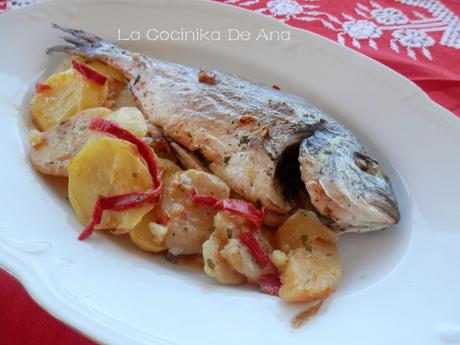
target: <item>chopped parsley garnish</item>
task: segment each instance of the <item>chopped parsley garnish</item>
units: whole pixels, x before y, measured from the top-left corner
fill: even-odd
[[[239,143],[240,146],[243,145],[250,143],[248,142],[250,141],[248,136],[246,135],[245,135],[241,137]]]
[[[306,251],[310,252],[312,251],[312,247],[308,242],[308,236],[304,234],[300,238],[303,244]]]
[[[212,259],[208,258],[206,262],[207,262],[207,265],[211,268],[209,269],[213,269],[215,268],[215,264]]]

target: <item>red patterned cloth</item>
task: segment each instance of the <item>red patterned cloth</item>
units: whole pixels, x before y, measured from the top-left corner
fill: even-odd
[[[292,26],[312,31],[373,58],[402,74],[417,84],[434,100],[460,117],[460,0],[344,0],[340,1],[322,0],[215,0],[220,2],[230,4],[272,17]]]
[[[45,311],[32,300],[17,280],[4,271],[0,270],[0,343],[3,345],[24,345],[28,344],[41,345],[55,344],[66,345],[94,345],[94,343],[57,320]]]
[[[340,1],[324,0],[214,0],[266,15],[284,22],[289,25],[312,31],[358,51],[375,59],[404,75],[417,84],[433,99],[460,117],[460,0],[344,0]],[[0,332],[3,344],[94,344],[54,319],[35,304],[16,281],[0,270]],[[24,6],[37,0],[24,0],[12,1],[0,0],[0,12]]]

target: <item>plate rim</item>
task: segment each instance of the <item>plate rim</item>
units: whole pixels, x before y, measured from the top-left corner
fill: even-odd
[[[96,342],[119,343],[120,339],[116,339],[117,333],[113,333],[113,329],[109,327],[93,327],[91,322],[78,322],[79,313],[49,299],[53,294],[40,279],[40,275],[32,267],[19,258],[14,257],[8,258],[0,257],[0,266],[23,286],[30,297],[46,312],[78,333]],[[378,61],[371,58],[351,48],[343,46],[332,40],[311,31],[291,26],[269,17],[229,4],[217,2],[210,0],[195,0],[193,5],[206,6],[217,9],[225,7],[227,11],[234,12],[229,15],[250,17],[256,15],[271,23],[270,27],[277,26],[294,31],[301,35],[314,37],[339,47],[348,54],[359,55],[363,61],[381,69],[383,73],[389,73],[400,82],[406,83],[405,87],[411,91],[411,97],[417,97],[423,104],[434,108],[435,113],[446,121],[459,125],[457,116],[431,98],[414,82]],[[91,0],[48,0],[44,2],[37,3],[5,13],[0,16],[0,25],[14,17],[43,8],[55,6],[62,6],[68,3],[77,6],[81,4],[92,4]],[[97,4],[108,3],[129,4],[128,0],[100,0]],[[193,2],[185,0],[174,0],[174,2],[189,7]],[[130,3],[135,3],[154,4],[148,0],[135,0]],[[154,344],[163,345],[174,343],[166,341],[156,340]],[[126,336],[127,341],[132,339]],[[0,244],[0,249],[5,247]]]

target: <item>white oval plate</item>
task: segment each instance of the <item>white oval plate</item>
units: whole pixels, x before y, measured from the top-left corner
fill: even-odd
[[[210,2],[178,0],[158,1],[71,1],[45,3],[0,16],[0,122],[1,148],[0,264],[15,274],[38,302],[57,317],[100,342],[115,344],[333,344],[435,344],[460,342],[460,277],[458,273],[460,236],[458,225],[460,186],[459,171],[460,121],[432,101],[411,82],[374,61],[313,34],[289,28],[275,21],[232,7]],[[401,206],[402,222],[388,231],[360,235],[348,234],[340,238],[340,249],[344,265],[344,277],[337,292],[324,305],[319,314],[301,329],[293,330],[289,321],[302,307],[287,305],[250,287],[227,287],[219,285],[200,272],[167,263],[163,258],[141,253],[127,239],[98,233],[84,243],[75,240],[81,229],[65,198],[65,182],[52,181],[36,174],[28,162],[27,127],[30,121],[27,104],[34,82],[58,61],[45,55],[45,48],[61,42],[56,31],[51,29],[51,22],[87,30],[112,40],[131,31],[140,31],[144,36],[148,29],[176,30],[181,28],[226,31],[231,28],[258,33],[261,28],[278,31],[290,30],[290,41],[251,40],[247,41],[147,41],[120,41],[121,46],[157,57],[234,73],[256,81],[280,85],[283,89],[311,100],[343,121],[371,148],[390,174]]]

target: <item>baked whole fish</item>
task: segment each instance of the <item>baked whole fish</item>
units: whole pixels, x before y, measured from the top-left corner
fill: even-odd
[[[306,201],[300,195],[307,195],[308,202],[334,229],[352,231],[370,231],[382,229],[398,222],[400,217],[396,199],[389,180],[378,163],[358,141],[356,137],[335,119],[303,99],[277,89],[216,71],[205,71],[198,68],[159,60],[125,50],[94,35],[81,31],[53,25],[68,34],[64,39],[73,46],[58,45],[49,49],[50,53],[61,52],[101,61],[123,73],[129,81],[129,88],[145,117],[158,128],[168,140],[200,158],[212,172],[228,184],[232,191],[255,203],[259,203],[274,213],[287,214],[301,203],[304,208]]]

